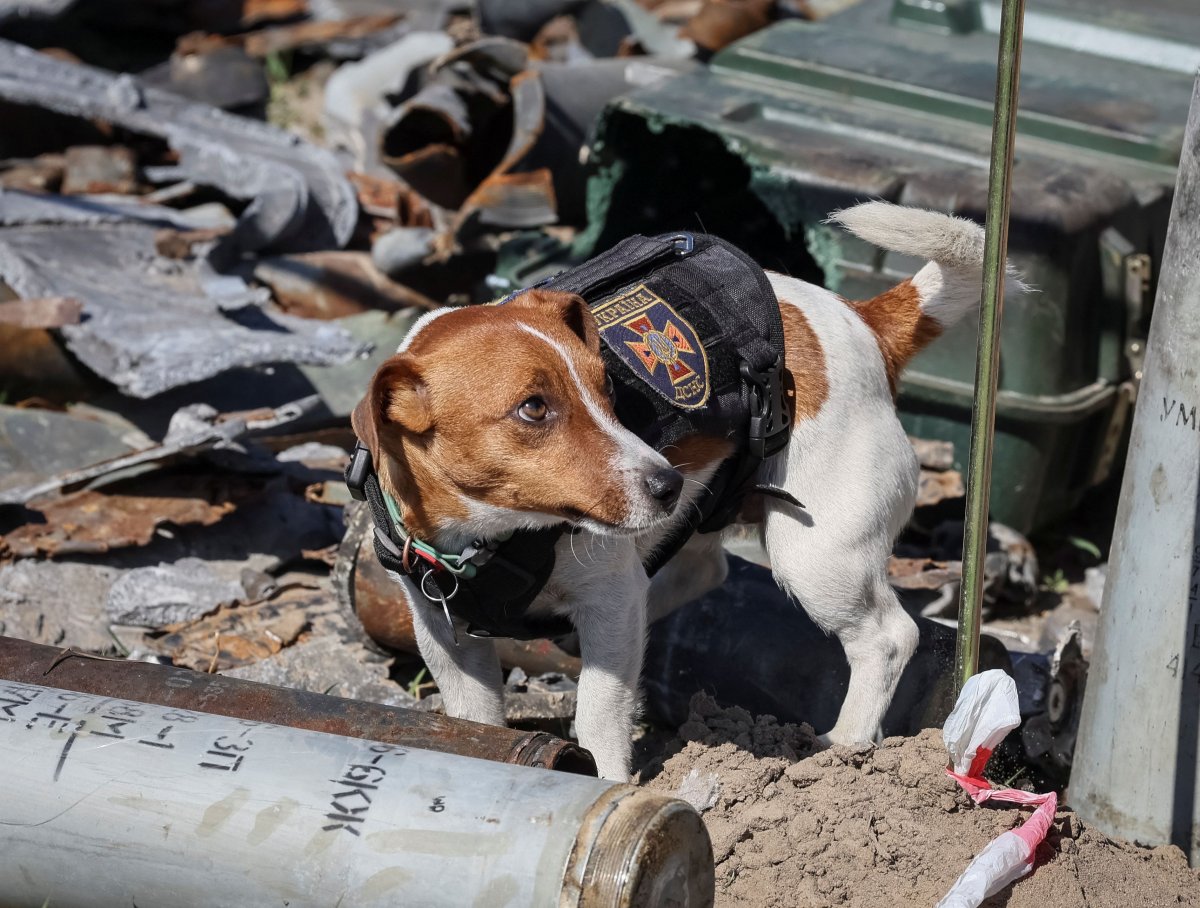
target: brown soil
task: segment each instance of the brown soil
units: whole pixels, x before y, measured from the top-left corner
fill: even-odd
[[[938,730],[927,730],[914,738],[889,738],[881,748],[854,749],[838,747],[812,754],[814,739],[809,726],[780,725],[771,717],[754,718],[742,708],[722,709],[705,695],[697,696],[664,765],[648,767],[642,774],[649,788],[684,798],[701,808],[713,842],[716,865],[716,905],[743,908],[842,906],[849,908],[935,905],[976,853],[993,837],[1022,823],[1029,810],[975,806],[944,772],[946,753]],[[1047,841],[1040,847],[1035,871],[984,904],[990,908],[1159,908],[1170,905],[1200,906],[1200,871],[1189,870],[1182,852],[1173,846],[1147,849],[1112,840],[1085,825],[1070,810],[1060,810]]]

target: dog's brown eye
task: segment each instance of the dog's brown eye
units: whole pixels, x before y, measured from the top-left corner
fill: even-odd
[[[542,398],[534,396],[527,399],[519,405],[517,412],[521,419],[528,422],[542,422],[547,416],[549,411],[545,402]]]

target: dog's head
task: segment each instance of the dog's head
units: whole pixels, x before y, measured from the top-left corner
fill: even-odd
[[[353,416],[354,430],[371,451],[381,477],[406,508],[413,532],[432,538],[451,531],[489,537],[511,530],[570,522],[601,533],[634,534],[664,521],[676,507],[683,479],[664,457],[619,424],[612,409],[596,324],[583,299],[573,294],[533,290],[520,294],[504,305],[442,311],[418,324],[398,353],[381,365]]]

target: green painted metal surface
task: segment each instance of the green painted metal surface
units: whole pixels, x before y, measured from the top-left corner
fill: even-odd
[[[718,53],[709,70],[619,98],[606,109],[594,131],[588,229],[576,245],[576,255],[601,250],[630,233],[705,228],[743,246],[764,265],[820,282],[852,298],[867,298],[911,274],[922,263],[879,251],[821,225],[829,211],[872,197],[984,219],[997,36],[988,29],[999,7],[979,4],[981,28],[966,34],[894,13],[891,0],[869,0],[821,23],[782,22]],[[1189,53],[1200,55],[1200,16],[1186,16],[1179,0],[1146,0],[1134,14],[1114,1],[1045,0],[1027,22],[1011,207],[1010,258],[1037,292],[1008,300],[1002,332],[991,513],[995,518],[1025,531],[1065,513],[1107,472],[1127,418],[1136,346],[1148,317],[1138,301],[1153,294],[1129,275],[1145,263],[1157,270],[1191,88]],[[910,365],[900,394],[901,416],[910,433],[953,440],[961,466],[966,466],[976,329],[965,324],[929,348]],[[1097,53],[1060,46],[1076,36],[1064,23],[1081,28]],[[1130,47],[1154,52],[1153,65],[1126,59]]]

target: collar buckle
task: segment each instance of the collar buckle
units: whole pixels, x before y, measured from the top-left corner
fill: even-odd
[[[372,471],[372,460],[370,452],[361,442],[356,440],[355,447],[352,453],[350,462],[345,470],[345,481],[352,498],[359,501],[366,501],[367,497],[365,487],[366,479]]]

